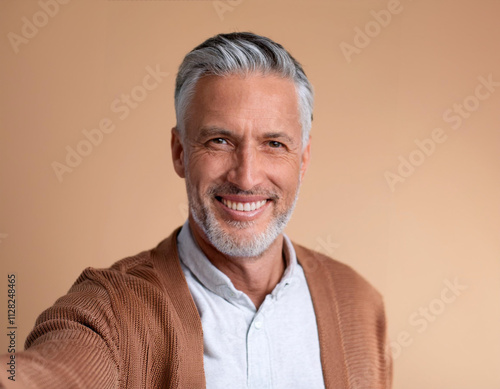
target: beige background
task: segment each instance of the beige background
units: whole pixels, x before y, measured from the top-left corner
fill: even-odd
[[[39,1],[2,0],[0,7],[0,115],[1,131],[0,256],[2,333],[6,332],[6,278],[11,271],[17,273],[18,343],[21,347],[38,314],[66,292],[85,266],[104,267],[125,256],[153,247],[186,219],[187,210],[184,183],[172,170],[169,147],[170,129],[174,124],[173,92],[176,69],[188,50],[216,33],[247,30],[266,35],[285,45],[302,64],[315,87],[316,99],[313,128],[313,157],[288,234],[296,241],[326,253],[354,267],[384,293],[395,355],[395,389],[500,389],[500,303],[500,239],[500,155],[499,86],[481,88],[478,76],[500,81],[499,1],[403,0],[384,28],[372,13],[396,6],[394,2],[330,0],[320,1],[269,0],[193,1],[70,1],[45,19]],[[74,149],[85,138],[81,130],[96,128],[105,117],[116,126],[71,173],[64,173],[60,183],[51,165],[55,161],[65,163],[67,145]],[[137,104],[124,119],[110,107],[115,99],[141,85],[148,66],[170,73]],[[431,138],[434,128],[442,128],[441,141],[429,157],[419,153],[414,139]],[[387,171],[396,174],[401,157],[420,164],[391,188],[386,179]],[[442,115],[464,101],[471,111],[457,130]],[[356,53],[345,56],[340,46],[354,45],[358,28],[372,33]],[[24,23],[34,20],[42,27],[16,46],[11,33],[22,36]],[[449,282],[467,286],[456,295],[446,290]],[[0,353],[7,350],[6,336],[0,336]],[[419,309],[427,307],[433,315],[426,320]],[[473,97],[478,87],[482,101]]]

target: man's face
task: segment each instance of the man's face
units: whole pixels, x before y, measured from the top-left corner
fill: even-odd
[[[309,162],[310,142],[303,149],[301,141],[301,127],[296,90],[292,81],[269,75],[254,74],[245,77],[234,75],[225,77],[209,76],[199,80],[188,110],[183,139],[173,129],[172,150],[175,170],[180,176],[185,178],[189,202],[190,214],[211,245],[224,254],[236,257],[255,257],[261,255],[282,231],[289,219],[293,210],[301,181]]]

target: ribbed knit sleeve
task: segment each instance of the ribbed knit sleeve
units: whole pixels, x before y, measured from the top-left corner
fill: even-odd
[[[114,315],[110,298],[97,273],[87,269],[64,297],[59,298],[54,305],[39,316],[32,331],[27,338],[25,345],[26,351],[17,353],[15,383],[4,378],[2,382],[6,388],[50,388],[54,389],[85,388],[116,388],[118,373],[117,346],[117,332],[112,323]]]

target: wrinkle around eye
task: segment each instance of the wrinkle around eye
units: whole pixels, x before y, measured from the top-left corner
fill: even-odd
[[[220,138],[213,138],[208,140],[200,145],[202,149],[206,150],[210,152],[225,151],[229,151],[233,149],[232,146],[231,142],[224,138],[218,137]]]
[[[293,149],[292,149],[286,144],[282,142],[275,140],[269,140],[265,142],[264,142],[262,146],[263,148],[262,150],[268,153],[273,154],[288,154],[293,153]]]

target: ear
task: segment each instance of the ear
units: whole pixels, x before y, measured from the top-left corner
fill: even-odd
[[[310,156],[311,150],[311,141],[312,137],[310,135],[308,141],[308,142],[302,153],[301,160],[301,164],[300,175],[301,181],[304,177],[306,172],[309,165],[311,154]]]
[[[181,135],[180,135],[178,130],[175,126],[171,131],[171,150],[173,165],[176,172],[181,178],[185,178],[184,152],[184,147],[182,143]]]

